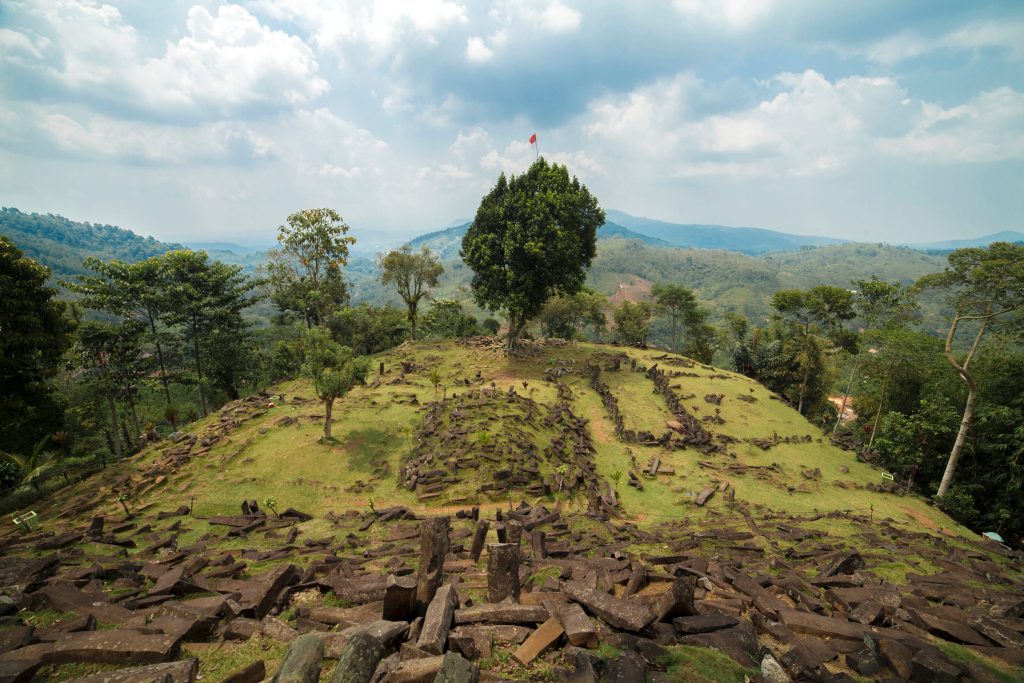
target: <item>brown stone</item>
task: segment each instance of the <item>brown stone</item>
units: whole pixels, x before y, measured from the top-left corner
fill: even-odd
[[[487,580],[488,586],[488,601],[494,603],[500,602],[508,597],[518,601],[520,594],[520,580],[519,576],[520,558],[520,548],[518,543],[488,544]]]
[[[550,617],[543,606],[529,606],[505,603],[498,604],[492,603],[486,603],[467,608],[457,610],[454,615],[454,624],[484,623],[497,624],[533,624],[542,623]]]
[[[582,604],[590,611],[614,627],[632,631],[638,631],[654,621],[656,616],[647,606],[637,602],[618,599],[589,587],[580,582],[572,580],[563,583],[563,590],[570,598]]]
[[[195,657],[184,660],[158,664],[107,671],[79,678],[73,679],[73,683],[190,683],[196,679],[199,669],[199,661]]]
[[[399,621],[411,621],[415,615],[415,606],[417,590],[417,579],[413,576],[399,576],[389,575],[386,580],[384,593],[382,618],[386,620]]]
[[[446,516],[424,519],[421,526],[419,569],[417,583],[416,605],[418,613],[423,614],[433,599],[435,593],[442,583],[444,562],[449,548],[449,541],[450,519]]]
[[[685,636],[680,640],[684,644],[715,648],[720,650],[745,667],[754,666],[758,645],[757,636],[751,623],[745,620],[740,620],[735,626],[711,632]]]
[[[922,649],[915,654],[912,661],[912,680],[916,683],[957,683],[960,676],[960,670],[941,656],[937,650],[927,649]]]
[[[265,679],[266,675],[265,663],[262,659],[249,665],[243,669],[230,675],[221,682],[223,683],[259,683]]]
[[[562,625],[557,618],[550,618],[538,627],[523,643],[513,655],[523,666],[527,665],[531,662],[545,650],[556,642],[564,632]]]
[[[694,606],[694,580],[690,577],[681,576],[676,578],[667,591],[659,595],[652,606],[657,621],[665,621],[677,616],[687,616],[696,614]]]
[[[718,613],[714,614],[678,617],[672,620],[675,630],[681,635],[690,635],[711,632],[735,626],[738,622],[738,618]]]
[[[470,556],[474,562],[478,561],[484,545],[490,524],[489,520],[479,520],[475,528],[470,552]]]
[[[908,648],[893,640],[885,638],[877,640],[879,657],[902,679],[909,680],[911,677],[913,669],[913,654]]]
[[[577,603],[567,603],[557,608],[556,615],[563,628],[568,640],[572,645],[581,647],[592,648],[598,646],[598,638],[595,626],[591,619]]]
[[[150,635],[127,629],[78,632],[70,634],[64,639],[53,643],[30,645],[3,655],[0,660],[26,659],[49,664],[60,664],[77,662],[114,664],[129,663],[149,664],[173,659],[179,649],[180,637],[164,634]]]

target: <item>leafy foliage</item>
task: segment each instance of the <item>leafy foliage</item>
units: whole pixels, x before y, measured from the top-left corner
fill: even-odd
[[[582,338],[585,327],[589,326],[594,337],[598,337],[607,325],[605,310],[608,300],[603,296],[585,287],[573,295],[557,295],[548,300],[540,314],[540,319],[543,332],[546,336],[571,340]]]
[[[444,269],[435,256],[425,246],[418,252],[412,252],[410,246],[406,245],[399,249],[392,251],[380,258],[381,281],[385,286],[393,284],[407,307],[412,339],[418,335],[416,329],[418,309],[421,300],[428,295],[428,289],[437,286]]]
[[[0,369],[0,449],[15,453],[26,453],[44,436],[60,429],[63,421],[63,410],[49,381],[58,373],[62,355],[69,345],[71,326],[65,315],[65,305],[55,299],[55,291],[45,286],[49,271],[24,255],[10,240],[0,236]]]
[[[396,346],[406,339],[409,333],[408,323],[405,315],[399,310],[391,306],[376,307],[365,305],[345,308],[335,313],[329,320],[327,325],[334,339],[343,345],[351,348],[358,354],[370,355]]]
[[[604,221],[604,213],[588,189],[575,178],[570,179],[567,168],[539,159],[524,174],[507,178],[502,174],[493,188],[482,200],[473,223],[463,239],[462,258],[473,271],[472,288],[477,304],[490,310],[506,309],[509,320],[509,346],[513,347],[528,321],[539,314],[547,300],[556,293],[573,294],[583,286],[588,268],[596,252],[596,230]]]
[[[333,312],[348,301],[347,287],[340,268],[347,264],[350,244],[356,239],[345,235],[350,228],[336,211],[326,208],[298,211],[288,216],[287,224],[279,227],[278,241],[281,249],[269,251],[266,269],[271,290],[271,300],[281,312],[297,314],[308,326],[319,325],[325,322]]]
[[[354,385],[363,383],[368,372],[368,363],[365,358],[354,358],[350,348],[339,344],[332,339],[328,330],[319,326],[308,330],[305,339],[305,362],[303,366],[303,373],[312,378],[315,392],[325,406],[324,440],[331,439],[331,424],[333,404],[336,399],[346,394]]]
[[[646,344],[647,336],[651,319],[653,315],[653,307],[647,302],[636,302],[624,301],[615,308],[613,315],[618,340],[622,343],[637,346],[642,346]]]
[[[423,318],[423,334],[428,338],[456,338],[474,335],[480,332],[477,319],[465,312],[461,303],[451,299],[440,299],[434,302]]]

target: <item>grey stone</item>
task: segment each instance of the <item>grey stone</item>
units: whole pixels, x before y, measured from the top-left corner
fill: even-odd
[[[359,631],[351,636],[345,644],[338,659],[338,663],[331,678],[329,683],[369,683],[385,651],[385,647],[381,640],[364,631]]]
[[[479,668],[457,653],[447,652],[444,657],[441,667],[434,679],[434,683],[478,683],[480,676]]]
[[[454,612],[458,605],[458,598],[454,586],[448,583],[437,590],[426,612],[417,645],[420,649],[438,656],[444,652],[444,647],[452,622]]]
[[[488,544],[487,578],[489,602],[498,603],[510,596],[518,602],[520,595],[520,581],[519,577],[520,549],[518,543]]]
[[[324,641],[320,636],[312,634],[306,634],[295,639],[290,646],[279,669],[272,679],[272,683],[317,683],[322,665],[324,650]]]

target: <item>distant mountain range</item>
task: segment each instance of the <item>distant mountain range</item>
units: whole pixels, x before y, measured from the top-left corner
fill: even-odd
[[[1024,242],[1024,233],[1016,231],[1003,231],[980,237],[960,240],[952,240],[919,244],[910,244],[904,245],[916,249],[942,251],[951,251],[962,248],[984,247],[994,242]]]

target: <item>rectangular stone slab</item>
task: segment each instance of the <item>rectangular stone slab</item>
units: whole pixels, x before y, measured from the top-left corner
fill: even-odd
[[[23,659],[34,660],[49,664],[59,664],[79,662],[112,664],[129,663],[147,664],[168,661],[176,655],[181,640],[180,636],[164,634],[150,635],[126,629],[79,632],[71,634],[65,639],[57,642],[31,645],[4,655],[3,660]]]
[[[434,655],[443,654],[445,644],[452,621],[453,615],[458,604],[458,599],[454,587],[450,584],[446,584],[438,588],[426,611],[417,645],[419,649]]]
[[[558,619],[550,618],[535,630],[522,644],[513,655],[523,666],[527,665],[531,662],[545,650],[556,642],[564,632],[562,625]]]
[[[504,603],[485,603],[468,608],[457,610],[454,615],[454,623],[458,624],[479,623],[504,624],[535,624],[545,622],[549,617],[547,610],[541,606],[532,606]]]
[[[579,582],[571,580],[563,583],[563,592],[567,594],[569,598],[580,603],[613,627],[631,631],[639,631],[655,620],[655,614],[647,606],[637,602],[622,600],[613,597],[606,593],[602,593]]]
[[[595,625],[591,619],[577,603],[569,603],[560,606],[556,611],[556,615],[563,628],[570,643],[575,646],[591,648],[597,646],[598,640]]]

